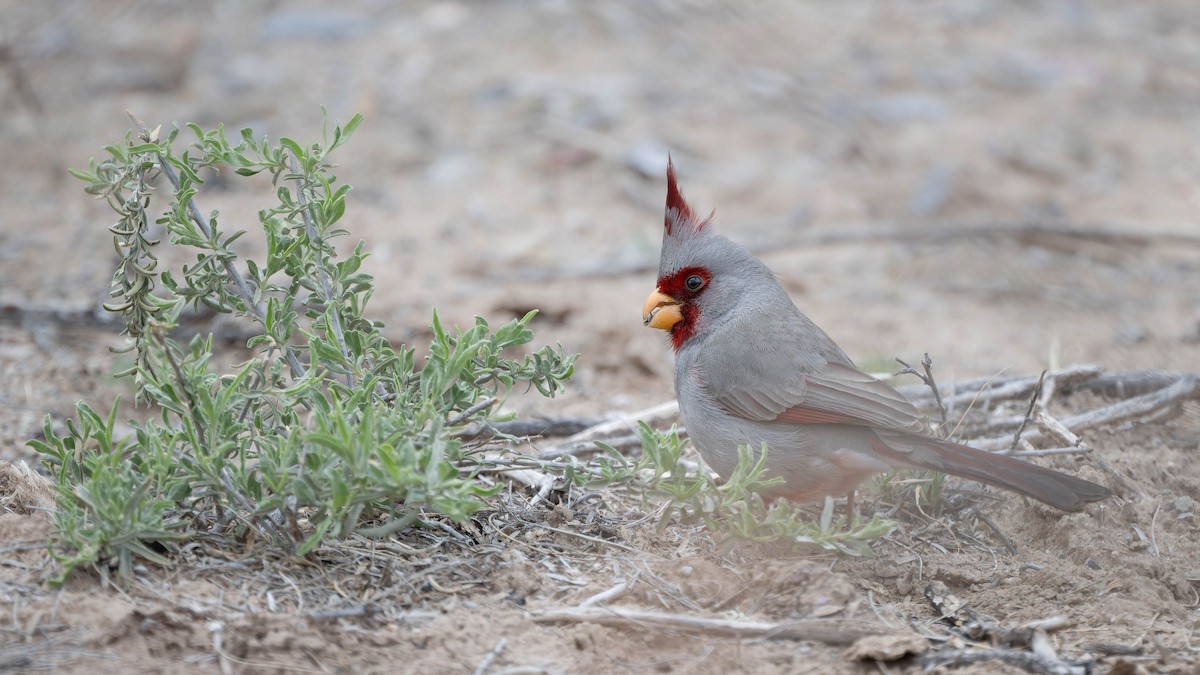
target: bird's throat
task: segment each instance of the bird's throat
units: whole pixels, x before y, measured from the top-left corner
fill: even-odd
[[[694,336],[698,314],[694,307],[686,304],[682,309],[683,319],[674,325],[670,331],[670,336],[674,350],[677,352],[683,347],[686,342]]]

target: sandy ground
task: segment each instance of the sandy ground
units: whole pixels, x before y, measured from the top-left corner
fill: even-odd
[[[367,120],[341,158],[340,177],[354,186],[345,225],[374,252],[367,266],[381,284],[372,308],[396,341],[423,340],[432,306],[449,322],[508,318],[538,306],[537,337],[582,354],[574,385],[562,399],[513,402],[524,413],[603,415],[642,408],[671,398],[671,357],[661,334],[642,328],[638,315],[656,268],[666,151],[674,156],[686,196],[698,210],[717,209],[716,228],[760,251],[801,306],[864,367],[885,370],[929,351],[943,380],[1090,361],[1112,370],[1200,370],[1200,126],[1200,9],[1190,2],[797,2],[609,1],[348,3],[5,2],[0,9],[0,460],[35,460],[23,441],[40,433],[42,415],[67,416],[81,397],[104,407],[121,386],[110,378],[113,331],[81,319],[104,299],[111,270],[107,211],[66,174],[129,129],[125,109],[153,124],[191,121],[305,139],[319,134],[321,104],[341,120],[361,111]],[[1175,420],[1097,430],[1087,440],[1143,491],[1067,517],[1004,494],[983,507],[1017,552],[976,521],[906,523],[868,559],[795,555],[743,545],[726,554],[704,533],[677,527],[662,532],[618,500],[598,499],[554,515],[515,495],[488,518],[521,524],[507,540],[487,527],[449,544],[419,539],[364,549],[354,565],[307,566],[249,557],[142,572],[119,591],[86,573],[58,592],[45,586],[47,521],[12,495],[29,477],[0,481],[0,670],[172,672],[907,672],[913,665],[859,665],[839,645],[706,635],[640,625],[538,623],[539,613],[574,605],[625,580],[621,606],[736,620],[787,621],[816,615],[912,628],[937,622],[921,591],[934,580],[1006,625],[1064,615],[1074,626],[1052,638],[1062,657],[1097,660],[1094,672],[1196,672],[1200,549],[1194,500],[1200,499],[1200,417],[1191,409]],[[201,197],[231,228],[252,228],[258,185],[230,183]],[[1089,457],[1064,457],[1045,462],[1106,481]],[[1074,396],[1060,405],[1075,411],[1104,402]],[[1002,672],[993,662],[960,672]],[[335,611],[369,601],[369,612]]]

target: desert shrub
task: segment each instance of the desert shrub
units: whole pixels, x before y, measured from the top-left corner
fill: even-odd
[[[363,118],[357,115],[345,124],[323,125],[321,141],[303,144],[286,137],[272,142],[246,129],[232,142],[221,127],[206,131],[193,124],[169,130],[138,128],[105,149],[107,156],[72,174],[86,182],[88,192],[106,200],[118,217],[110,229],[120,258],[106,310],[123,316],[130,364],[117,374],[131,379],[135,404],[152,411],[149,421],[132,422],[132,433],[118,434],[118,402],[104,415],[82,402],[61,435],[47,416],[43,440],[31,441],[55,479],[59,505],[52,547],[64,577],[80,565],[112,560],[127,574],[136,556],[164,563],[176,546],[203,534],[219,542],[252,539],[290,554],[306,554],[326,540],[356,533],[379,536],[421,523],[423,513],[465,519],[496,489],[477,479],[478,464],[465,459],[462,431],[490,420],[513,388],[530,388],[552,397],[572,373],[575,357],[547,346],[515,359],[509,349],[531,343],[530,314],[493,329],[480,317],[466,330],[447,330],[434,311],[428,357],[419,364],[412,347],[390,344],[366,310],[375,286],[360,267],[367,254],[363,241],[341,255],[331,242],[348,234],[337,225],[345,213],[350,186],[338,183],[330,159],[351,137]],[[244,232],[224,230],[219,212],[202,213],[196,198],[206,179],[219,172],[246,178],[266,173],[269,201],[256,215],[266,243],[262,259],[244,258],[235,245]],[[226,370],[215,365],[212,333],[180,341],[175,330],[186,312],[196,310],[232,315],[252,324],[251,358]],[[163,246],[186,249],[191,262],[174,271],[160,268],[158,253]]]

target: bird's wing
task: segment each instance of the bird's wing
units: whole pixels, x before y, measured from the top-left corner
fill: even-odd
[[[833,422],[917,432],[924,430],[926,425],[924,415],[891,386],[853,367],[840,364],[829,364],[828,368],[819,373],[804,375],[806,390],[801,399],[778,414],[777,420],[799,423]]]
[[[742,417],[759,421],[777,421],[801,424],[849,424],[901,431],[921,432],[926,429],[925,419],[921,412],[889,385],[857,369],[823,332],[816,329],[823,340],[814,340],[814,333],[805,334],[808,348],[804,349],[795,344],[753,344],[753,336],[734,349],[738,341],[714,340],[708,345],[701,366],[701,376],[708,393],[727,410]],[[827,342],[827,349],[812,349],[814,342]]]

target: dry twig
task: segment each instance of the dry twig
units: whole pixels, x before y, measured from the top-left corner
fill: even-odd
[[[600,448],[596,444],[598,440],[590,440],[572,441],[568,440],[562,444],[540,451],[537,456],[540,460],[551,460],[561,458],[568,455],[580,455],[600,452]],[[603,439],[604,443],[619,451],[626,451],[640,446],[642,440],[635,433],[611,438]]]
[[[482,660],[478,666],[473,672],[473,675],[485,675],[497,657],[505,650],[507,643],[506,638],[501,638]]]
[[[1041,378],[1029,375],[1004,377],[997,375],[950,383],[955,393],[944,399],[944,404],[953,410],[977,400],[993,401],[1023,399],[1031,395]],[[1047,372],[1047,377],[1055,380],[1064,389],[1100,376],[1104,371],[1103,367],[1093,364],[1081,364]],[[931,407],[935,400],[924,385],[897,387],[899,391],[916,405]]]
[[[554,486],[555,477],[539,470],[528,468],[515,468],[504,471],[504,475],[519,483],[536,490],[536,494],[532,502],[545,501]]]
[[[939,429],[944,433],[948,426],[948,410],[932,372],[932,359],[927,351],[922,360],[923,372],[919,372],[903,360],[897,357],[895,360],[905,368],[893,375],[911,374],[917,376],[933,394],[940,417]]]
[[[627,590],[628,584],[626,580],[622,579],[612,587],[591,596],[579,603],[578,607],[583,608],[601,604],[620,596]]]
[[[986,641],[1005,648],[974,650],[967,649],[943,650],[921,658],[917,661],[927,668],[943,665],[960,665],[997,660],[1035,673],[1079,675],[1088,671],[1082,666],[1066,662],[1058,658],[1047,636],[1051,633],[1069,628],[1075,624],[1068,617],[1058,616],[1032,621],[1013,627],[1005,627],[990,617],[974,610],[965,602],[957,598],[941,581],[933,581],[926,586],[924,593],[926,598],[940,615],[939,620],[953,627],[956,632],[971,640]]]
[[[1028,408],[1018,428],[1013,436],[1011,444],[1006,454],[1010,454],[1016,450],[1021,440],[1021,436],[1031,418],[1037,405],[1045,384],[1047,371],[1043,370],[1030,400]]]
[[[1105,373],[1061,387],[1068,393],[1086,391],[1117,398],[1126,398],[1161,389],[1193,374],[1158,370],[1139,370],[1114,373]]]
[[[621,627],[677,631],[735,638],[784,639],[811,641],[835,645],[848,645],[865,636],[885,634],[890,631],[884,627],[860,621],[827,619],[814,619],[777,623],[727,619],[650,611],[633,608],[608,606],[604,607],[582,607],[547,610],[533,615],[536,623],[595,623]]]
[[[1182,401],[1200,397],[1200,376],[1193,374],[1180,375],[1174,383],[1161,389],[1100,408],[1061,419],[1061,425],[1077,434],[1081,431],[1106,424],[1111,424],[1145,417],[1173,407]],[[970,444],[981,449],[994,450],[1004,447],[1010,440],[1009,435],[973,440]],[[1046,434],[1039,429],[1026,434],[1026,440],[1035,443],[1045,440]]]
[[[540,418],[519,419],[502,422],[490,422],[468,428],[460,434],[465,440],[471,440],[484,435],[500,436],[529,437],[535,436],[550,437],[568,436],[605,422],[603,418],[581,417],[538,417]]]
[[[922,668],[930,669],[940,666],[956,666],[997,661],[1040,675],[1083,675],[1089,671],[1085,666],[1072,664],[1056,659],[1050,659],[1031,652],[1005,649],[948,649],[931,653],[918,658],[917,662]]]
[[[635,430],[637,422],[641,420],[652,426],[664,423],[678,416],[678,403],[672,400],[641,411],[631,413],[600,423],[573,435],[559,445],[544,449],[537,454],[540,459],[552,459],[568,455],[595,450],[594,442],[622,432],[626,433]]]

